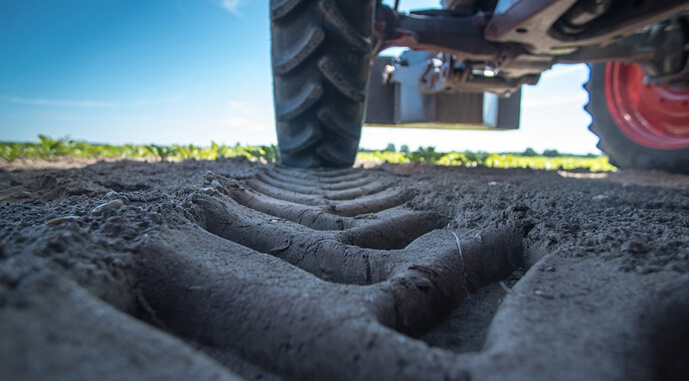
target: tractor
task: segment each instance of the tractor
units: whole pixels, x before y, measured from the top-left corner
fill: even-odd
[[[506,130],[519,128],[521,86],[537,84],[542,73],[557,64],[588,63],[591,76],[585,87],[591,97],[586,107],[593,120],[589,128],[600,138],[598,147],[609,156],[611,163],[622,168],[654,169],[689,174],[689,0],[442,0],[440,8],[398,12],[400,0],[386,6],[381,0],[271,0],[270,6],[275,115],[280,159],[284,165],[299,168],[352,166],[357,155],[363,124],[378,126]],[[398,57],[377,56],[390,46],[410,48]]]

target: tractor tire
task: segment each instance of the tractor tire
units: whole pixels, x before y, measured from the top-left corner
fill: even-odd
[[[589,102],[585,107],[593,119],[589,129],[600,138],[598,147],[609,156],[611,164],[621,168],[654,169],[677,173],[689,173],[689,90],[657,86],[644,83],[645,74],[641,68],[636,65],[613,62],[613,63],[591,65],[590,79],[585,87],[589,94]]]
[[[354,163],[358,149],[365,109],[373,47],[372,40],[376,0],[270,0],[274,98],[279,154],[282,163],[287,166],[304,168],[325,167],[348,167]]]

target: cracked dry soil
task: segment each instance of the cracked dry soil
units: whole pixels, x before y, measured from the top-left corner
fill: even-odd
[[[0,380],[152,379],[171,380],[297,379],[444,380],[686,380],[689,373],[689,177],[649,172],[598,174],[422,166],[385,166],[374,169],[298,170],[240,160],[172,163],[104,162],[77,169],[0,170]]]

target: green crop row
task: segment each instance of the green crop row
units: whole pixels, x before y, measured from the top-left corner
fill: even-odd
[[[220,158],[245,157],[249,159],[270,163],[278,162],[278,152],[276,146],[228,146],[211,142],[211,146],[181,145],[172,145],[168,146],[127,144],[123,145],[95,144],[78,140],[60,139],[39,135],[39,143],[20,143],[0,142],[0,158],[7,162],[11,162],[17,159],[50,159],[60,156],[67,156],[83,158],[157,158],[162,161],[170,159],[181,160],[214,160]],[[407,150],[400,152],[393,150],[359,152],[356,160],[366,163],[382,163],[386,162],[395,164],[416,163],[424,163],[448,166],[482,166],[502,168],[563,169],[568,170],[582,168],[594,171],[612,171],[616,168],[609,163],[607,157],[599,156],[557,156],[553,155],[539,156],[523,154],[503,154],[480,152],[453,152],[445,153],[435,151],[434,147],[427,147],[411,152]]]
[[[267,162],[277,162],[277,148],[273,146],[232,146],[222,145],[212,142],[210,146],[180,145],[173,145],[167,146],[151,144],[147,145],[127,144],[123,145],[95,144],[78,140],[56,139],[39,134],[39,143],[20,143],[0,142],[0,157],[9,163],[19,158],[30,159],[44,159],[48,160],[60,156],[68,156],[82,158],[157,158],[163,161],[170,159],[187,160],[191,159],[202,160],[214,160],[220,158],[229,158],[242,156],[252,159],[262,159]]]
[[[587,169],[594,172],[605,171],[616,171],[615,167],[609,163],[608,158],[604,156],[589,157],[575,156],[559,156],[555,157],[537,156],[521,156],[512,154],[484,153],[462,152],[439,153],[430,154],[423,150],[409,153],[388,151],[370,152],[360,152],[356,158],[363,162],[385,162],[397,164],[418,163],[426,163],[447,166],[483,166],[497,168],[529,168],[534,169],[557,170]]]

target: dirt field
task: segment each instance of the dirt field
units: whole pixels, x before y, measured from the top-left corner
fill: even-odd
[[[27,163],[0,171],[0,380],[228,380],[232,379],[427,380],[685,380],[689,378],[689,177],[642,171],[603,174],[422,166],[386,166],[370,169],[303,171],[239,160],[209,162],[151,163],[126,161],[102,163]]]

